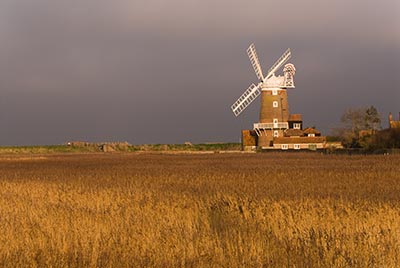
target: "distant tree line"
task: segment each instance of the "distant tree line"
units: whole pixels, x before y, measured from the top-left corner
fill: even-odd
[[[381,117],[374,105],[369,107],[365,107],[352,109],[348,109],[342,114],[341,120],[342,126],[336,129],[335,128],[335,133],[340,139],[346,148],[363,148],[369,150],[389,149],[400,148],[400,129],[392,128],[382,129],[381,124]]]

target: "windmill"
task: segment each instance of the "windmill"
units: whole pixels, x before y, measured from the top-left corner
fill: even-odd
[[[258,146],[263,147],[268,147],[272,145],[273,139],[275,137],[283,136],[283,131],[289,128],[289,111],[287,94],[286,89],[290,88],[294,88],[294,82],[293,78],[295,74],[296,70],[293,64],[286,64],[283,69],[283,76],[274,74],[291,58],[291,52],[288,48],[278,60],[274,63],[265,76],[264,75],[256,52],[255,45],[251,44],[247,51],[249,57],[257,77],[261,81],[256,85],[253,83],[239,98],[231,107],[231,108],[236,117],[240,114],[261,94],[261,103],[259,123],[254,123],[254,129],[258,137]]]

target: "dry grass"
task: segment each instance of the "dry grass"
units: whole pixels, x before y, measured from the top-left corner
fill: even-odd
[[[24,156],[22,161],[12,161],[0,156],[0,267],[400,267],[400,156],[337,156],[313,154],[284,154],[224,154],[202,155],[119,154],[63,155],[48,155],[40,160]]]

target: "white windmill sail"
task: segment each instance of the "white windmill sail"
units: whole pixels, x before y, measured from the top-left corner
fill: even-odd
[[[256,52],[255,45],[253,44],[251,44],[247,50],[247,53],[251,62],[253,68],[254,68],[257,78],[264,81],[264,78],[261,66]]]
[[[274,64],[268,71],[268,72],[264,80],[266,80],[272,76],[279,68],[289,60],[291,56],[291,51],[289,47],[282,55]]]
[[[250,86],[239,98],[231,107],[232,110],[235,115],[236,116],[237,116],[245,109],[250,105],[252,101],[253,101],[259,96],[261,92],[260,90],[262,83],[261,83],[256,86],[257,85],[251,84]]]
[[[257,76],[261,81],[257,86],[253,84],[249,87],[231,107],[231,108],[236,117],[243,112],[261,93],[261,87],[267,88],[271,86],[281,88],[286,86],[284,77],[272,77],[277,70],[290,59],[291,55],[290,47],[287,49],[268,71],[267,75],[264,77],[260,63],[256,52],[255,45],[251,44],[247,51],[249,58]],[[286,81],[289,79],[293,77],[286,77]],[[290,87],[294,87],[290,82],[289,80]]]

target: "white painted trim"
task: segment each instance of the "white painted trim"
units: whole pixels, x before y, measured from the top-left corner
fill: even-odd
[[[277,125],[277,127],[274,127],[274,123],[254,123],[253,125],[253,129],[275,129],[288,129],[289,127],[288,122],[278,122]]]
[[[278,119],[274,118],[273,121],[274,128],[278,128],[278,121],[279,123]]]

